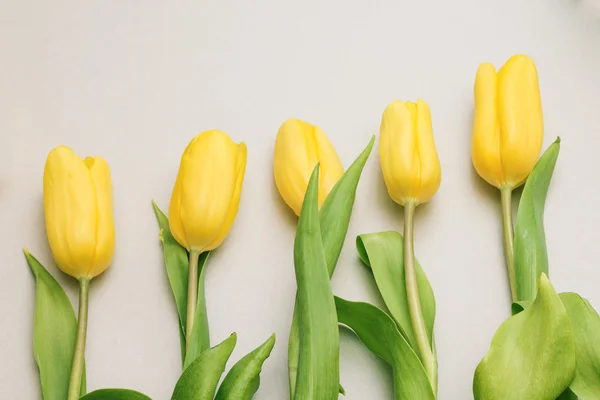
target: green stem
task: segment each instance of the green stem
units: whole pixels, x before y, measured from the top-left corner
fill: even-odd
[[[71,372],[68,395],[68,400],[79,400],[80,394],[85,353],[87,326],[88,314],[89,288],[90,279],[83,278],[79,280],[80,287],[79,292],[79,306],[77,330],[75,347],[72,364]]]
[[[415,202],[407,202],[404,206],[404,262],[406,286],[408,304],[410,317],[418,348],[418,353],[431,383],[434,393],[437,393],[437,363],[431,347],[421,306],[415,266],[414,249],[414,214],[416,206]]]
[[[503,222],[504,244],[506,265],[508,272],[512,301],[514,302],[518,301],[514,261],[514,248],[513,244],[514,238],[512,212],[512,204],[511,200],[512,192],[512,187],[501,187],[501,192],[502,216]]]
[[[188,291],[187,298],[187,308],[186,331],[186,348],[190,347],[190,342],[191,338],[198,295],[198,263],[200,252],[192,250],[189,255]]]

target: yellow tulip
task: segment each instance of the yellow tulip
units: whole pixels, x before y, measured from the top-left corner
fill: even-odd
[[[190,142],[184,152],[170,202],[169,215],[169,225],[175,239],[189,251],[201,252],[215,249],[221,244],[229,232],[238,210],[247,157],[247,149],[244,143],[235,144],[224,132],[217,130],[209,130],[198,135]]]
[[[434,141],[430,111],[426,101],[419,100],[415,103],[395,100],[391,102],[384,111],[381,124],[380,133],[379,154],[382,171],[390,197],[398,204],[403,205],[407,202],[413,202],[419,204],[429,201],[438,190],[441,180],[441,168]]]
[[[47,236],[53,256],[59,268],[64,272],[76,278],[93,278],[107,269],[113,258],[115,243],[115,235],[112,206],[112,186],[110,170],[105,160],[100,157],[88,157],[83,160],[68,147],[60,146],[49,152],[44,171],[44,206]]]
[[[320,166],[318,201],[320,207],[334,186],[344,173],[344,169],[334,147],[325,134],[319,127],[297,119],[289,119],[281,125],[277,136],[274,153],[274,173],[276,185],[283,199],[296,215],[300,215],[302,204],[311,174],[318,162]]]
[[[497,74],[493,65],[487,63],[481,64],[477,73],[474,92],[475,104],[472,144],[472,158],[475,169],[482,178],[497,188],[513,188],[522,184],[533,169],[541,149],[543,138],[543,121],[541,101],[536,67],[532,59],[524,55],[516,55],[509,59]]]

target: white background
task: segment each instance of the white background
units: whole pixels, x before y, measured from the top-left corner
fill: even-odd
[[[27,246],[62,284],[72,300],[76,302],[76,282],[55,268],[45,237],[42,202],[42,175],[46,154],[58,144],[68,144],[80,155],[101,155],[109,162],[113,175],[117,248],[112,268],[92,282],[87,356],[88,388],[125,387],[141,390],[155,399],[168,399],[179,374],[180,360],[176,311],[166,276],[151,199],[167,209],[182,150],[197,132],[216,127],[248,145],[248,162],[239,214],[228,238],[209,260],[206,285],[212,339],[217,343],[234,331],[240,335],[230,365],[275,332],[278,342],[263,371],[257,399],[287,399],[286,347],[295,290],[292,254],[296,218],[278,196],[272,174],[272,153],[278,126],[287,118],[298,117],[323,127],[347,167],[378,130],[383,109],[390,100],[425,98],[431,106],[436,143],[443,168],[442,184],[432,203],[418,208],[416,219],[416,252],[431,281],[437,298],[436,338],[439,355],[440,399],[470,399],[473,370],[486,351],[495,329],[509,314],[509,292],[502,258],[499,195],[475,174],[470,159],[473,81],[478,64],[487,60],[499,66],[510,56],[521,51],[532,56],[538,65],[546,125],[545,148],[560,134],[563,144],[545,211],[552,283],[561,291],[577,291],[600,307],[599,223],[600,185],[600,23],[575,0],[487,1],[317,1],[244,0],[47,2],[1,1],[0,10],[0,398],[40,399],[38,377],[32,350],[34,281],[20,249]],[[356,234],[402,228],[402,209],[388,199],[375,150],[363,174],[346,243],[333,282],[335,294],[382,304],[370,275],[359,261],[353,244]],[[367,351],[349,331],[341,331],[341,378],[350,399],[392,399],[391,370]]]

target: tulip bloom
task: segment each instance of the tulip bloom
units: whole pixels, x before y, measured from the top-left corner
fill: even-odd
[[[79,400],[83,369],[88,317],[89,283],[91,279],[105,271],[111,263],[115,245],[115,235],[112,208],[112,187],[110,170],[105,160],[100,157],[88,157],[83,160],[68,147],[60,146],[50,152],[45,165],[43,183],[45,220],[48,239],[53,256],[59,268],[79,281],[79,307],[76,340],[68,392],[68,400]]]
[[[59,268],[64,272],[78,279],[84,278],[90,279],[100,274],[107,269],[113,258],[115,243],[115,236],[112,206],[112,187],[110,169],[105,160],[100,157],[87,157],[84,161],[68,147],[60,146],[49,152],[44,171],[44,206],[47,236],[53,256]]]
[[[246,145],[242,143],[236,144],[224,132],[217,130],[209,130],[198,135],[189,143],[182,156],[179,170],[172,194],[169,211],[169,225],[175,239],[189,251],[203,252],[217,248],[224,240],[232,225],[238,210],[246,165],[247,153]]]
[[[431,118],[429,107],[425,101],[419,100],[415,103],[395,100],[391,102],[384,111],[380,131],[379,156],[382,170],[390,198],[402,206],[407,202],[418,204],[429,201],[438,190],[441,180],[441,167],[434,142]]]
[[[189,351],[191,344],[197,304],[203,309],[203,315],[206,316],[204,289],[199,296],[198,287],[203,285],[203,274],[198,274],[199,255],[203,252],[213,250],[221,244],[227,235],[238,211],[247,158],[247,150],[244,143],[235,144],[224,132],[217,130],[209,130],[198,135],[189,143],[182,156],[179,170],[172,194],[169,211],[169,225],[172,234],[179,244],[189,250],[188,291],[187,296],[186,347]],[[197,331],[201,333],[197,340],[203,348],[209,345],[209,331],[207,318],[199,318]],[[186,366],[191,361],[186,353]]]
[[[397,203],[404,207],[404,234],[403,249],[405,281],[409,314],[417,346],[415,350],[422,362],[434,392],[437,393],[437,360],[431,345],[433,338],[429,338],[420,301],[414,254],[414,214],[417,206],[430,200],[438,190],[441,180],[441,167],[434,142],[430,110],[426,102],[420,99],[415,103],[395,100],[391,102],[386,108],[383,114],[380,131],[379,153],[381,166],[389,195]]]
[[[323,131],[318,127],[297,119],[289,119],[281,125],[277,136],[274,153],[274,173],[276,185],[282,197],[288,206],[299,216],[309,180],[315,166],[320,163],[320,173],[318,193],[318,205],[321,206],[334,186],[344,173],[344,169],[335,149]]]
[[[480,65],[475,81],[475,108],[472,143],[472,159],[474,167],[480,176],[490,184],[498,188],[507,187],[513,188],[522,184],[533,169],[540,153],[543,139],[543,121],[541,101],[536,67],[532,59],[524,55],[517,55],[510,58],[497,74],[493,65],[486,63]]]

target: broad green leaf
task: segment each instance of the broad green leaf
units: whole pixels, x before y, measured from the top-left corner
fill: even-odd
[[[235,333],[218,345],[201,353],[182,374],[176,385],[171,400],[208,400],[213,399],[220,379],[225,369],[228,360],[236,344],[236,335]]]
[[[42,396],[44,400],[63,400],[67,398],[73,356],[76,338],[77,320],[71,304],[63,289],[34,256],[24,249],[25,256],[31,270],[35,276],[36,284],[36,295],[34,321],[34,356],[39,369]],[[82,379],[81,395],[85,394],[86,381],[84,368]]]
[[[548,260],[543,220],[545,200],[560,149],[560,137],[547,149],[537,163],[526,182],[522,194],[517,215],[514,242],[515,272],[518,300],[534,300],[537,291],[536,282],[542,273],[548,274]]]
[[[356,244],[360,259],[372,270],[377,285],[383,299],[391,315],[397,323],[401,331],[414,350],[417,345],[412,326],[407,299],[403,249],[403,237],[397,232],[389,231],[380,233],[364,234],[357,237]],[[433,343],[433,331],[436,308],[434,294],[430,284],[421,266],[416,262],[417,281],[422,310],[431,344]]]
[[[561,293],[560,297],[565,307],[570,319],[575,343],[576,367],[575,376],[570,385],[570,389],[583,400],[594,399],[600,399],[600,316],[587,301],[575,293]]]
[[[357,188],[362,172],[374,145],[374,135],[367,146],[335,185],[323,204],[319,213],[321,232],[327,267],[330,278],[333,274],[345,240],[356,195]],[[290,398],[294,398],[299,351],[298,312],[296,303],[294,311],[288,346],[288,370],[290,386]],[[340,386],[340,393],[345,394],[344,389]]]
[[[371,352],[384,360],[392,367],[394,380],[394,396],[396,400],[416,399],[423,400],[434,400],[435,396],[424,368],[417,355],[400,332],[392,318],[383,311],[367,303],[351,302],[335,296],[335,300],[339,322],[353,330]]]
[[[192,329],[190,343],[186,350],[186,355],[184,365],[184,370],[203,352],[210,347],[210,338],[205,296],[205,276],[206,264],[210,252],[205,252],[200,255],[198,269],[199,273],[198,294],[196,308],[194,318],[194,323]]]
[[[339,334],[335,307],[320,230],[318,207],[318,191],[319,167],[317,164],[311,176],[300,215],[294,247],[294,261],[297,286],[299,339],[299,355],[295,397],[301,399],[333,400],[338,398],[339,378]]]
[[[258,389],[260,384],[260,374],[263,364],[270,354],[275,344],[275,335],[273,334],[269,339],[256,349],[244,357],[234,365],[226,376],[221,385],[216,396],[215,400],[251,400]]]
[[[178,243],[172,235],[167,218],[153,200],[152,204],[160,226],[160,239],[163,245],[165,266],[172,291],[174,295],[179,319],[179,327],[182,364],[186,358],[186,341],[185,334],[187,319],[187,296],[189,261],[187,250]],[[199,264],[200,277],[197,309],[194,326],[198,328],[193,330],[193,334],[199,337],[193,342],[199,347],[192,349],[190,357],[191,362],[202,351],[209,347],[208,322],[206,316],[206,309],[204,291],[204,283],[203,279],[204,267],[210,252],[206,252],[200,255]],[[196,321],[201,321],[197,325]]]
[[[535,399],[540,400],[554,400],[571,384],[575,371],[575,350],[571,325],[565,308],[544,273],[539,278],[537,297],[529,308],[509,318],[501,324],[494,336],[489,350],[476,369],[473,386],[475,400]]]
[[[139,392],[131,390],[125,389],[101,389],[90,393],[80,399],[81,400],[152,400],[151,398]]]

